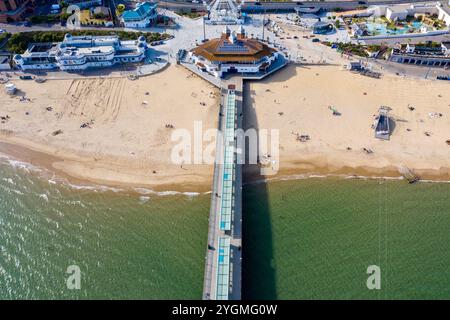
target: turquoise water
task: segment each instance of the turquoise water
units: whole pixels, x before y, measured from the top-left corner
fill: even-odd
[[[46,177],[39,177],[41,173],[31,172],[24,167],[11,166],[2,158],[0,168],[0,299],[96,299],[100,298],[153,299],[201,299],[209,205],[209,195],[188,196],[184,195],[159,196],[154,194],[120,193],[109,191],[78,190],[67,185],[54,184]],[[81,272],[81,290],[68,290],[66,284],[67,276],[66,271],[69,265],[79,265]]]
[[[371,35],[394,35],[410,33],[415,32],[413,33],[419,32],[421,27],[422,27],[422,23],[416,21],[411,23],[411,26],[398,27],[394,30],[392,29],[388,29],[385,23],[368,22],[366,23],[367,29]]]

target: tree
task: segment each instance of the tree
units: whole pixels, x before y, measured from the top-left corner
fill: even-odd
[[[17,33],[11,35],[7,42],[7,47],[10,52],[21,54],[26,51],[29,43],[44,42],[62,42],[67,31],[29,31],[31,32]],[[162,40],[168,38],[169,34],[154,33],[150,32],[146,33],[141,32],[137,32],[115,31],[115,32],[103,30],[80,30],[70,32],[75,36],[90,35],[94,36],[111,35],[116,35],[123,40],[135,40],[142,35],[145,36],[148,42]]]

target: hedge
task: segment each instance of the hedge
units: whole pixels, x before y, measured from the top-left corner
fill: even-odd
[[[25,52],[30,43],[45,42],[62,42],[67,31],[33,31],[29,32],[16,33],[12,35],[7,44],[8,51],[20,54]],[[69,32],[74,36],[89,35],[95,36],[116,35],[122,40],[136,40],[141,36],[145,36],[148,42],[157,41],[169,38],[169,35],[165,33],[143,32],[135,32],[104,30],[74,30]]]

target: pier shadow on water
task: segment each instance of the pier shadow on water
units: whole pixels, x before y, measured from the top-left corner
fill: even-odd
[[[247,158],[243,170],[243,196],[242,200],[243,228],[242,293],[242,299],[277,299],[275,270],[274,268],[272,227],[267,185],[260,173],[260,167],[256,164],[248,164]],[[248,82],[244,82],[243,111],[244,116],[243,123],[244,130],[251,128],[259,129],[255,110],[255,106]],[[248,151],[248,138],[246,144],[246,151]]]

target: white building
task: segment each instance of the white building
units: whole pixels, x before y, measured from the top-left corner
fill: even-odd
[[[443,52],[446,56],[450,56],[450,42],[444,42],[441,44]]]
[[[156,22],[158,14],[156,9],[157,7],[157,3],[143,2],[138,4],[134,10],[125,11],[121,16],[121,20],[123,24],[126,28],[148,28]]]
[[[189,60],[197,66],[201,70],[209,73],[216,77],[220,78],[227,73],[263,74],[267,72],[269,68],[279,57],[279,52],[263,43],[255,39],[248,39],[243,28],[241,25],[239,33],[231,32],[229,28],[225,26],[225,30],[220,38],[210,40],[195,48],[188,53]]]
[[[411,64],[429,67],[443,67],[445,68],[450,67],[450,42],[444,42],[439,45],[431,42],[430,43],[410,44],[402,45],[396,48],[393,48],[388,59],[398,63]]]
[[[391,21],[400,20],[405,20],[409,14],[409,12],[407,8],[400,6],[393,6],[391,7],[387,7],[386,10],[386,18]]]
[[[405,20],[407,16],[413,16],[416,14],[436,14],[440,20],[443,20],[447,26],[450,26],[450,9],[444,6],[439,2],[435,2],[433,3],[402,4],[392,5],[382,5],[370,6],[367,10],[368,13],[372,13],[376,17],[385,16],[388,20],[392,21],[399,20]]]
[[[350,28],[351,35],[355,37],[358,37],[363,36],[368,34],[367,28],[366,25],[353,23]]]
[[[144,60],[148,49],[145,37],[141,36],[138,40],[124,41],[120,41],[117,36],[73,36],[67,33],[62,43],[45,43],[31,44],[24,54],[14,56],[14,61],[17,66],[23,70],[56,69],[71,71],[80,70],[85,70],[89,68],[97,68],[108,67],[122,63],[136,63]]]
[[[5,55],[0,55],[0,71],[10,70],[11,68],[10,64],[10,60],[9,56]]]
[[[241,14],[241,6],[236,4],[235,0],[212,0],[207,6],[208,15],[204,18],[206,24],[221,24],[228,25],[243,24],[244,20]]]
[[[443,6],[443,5],[439,3],[438,7],[437,5],[438,13],[438,19],[443,20],[448,27],[450,27],[450,3],[449,6]]]

